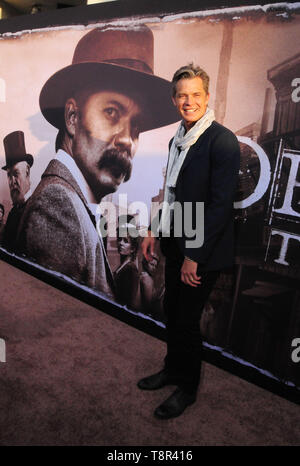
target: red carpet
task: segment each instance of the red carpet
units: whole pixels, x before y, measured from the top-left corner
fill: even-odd
[[[153,415],[154,408],[170,394],[174,388],[168,387],[152,393],[143,392],[136,388],[136,380],[159,369],[164,355],[164,343],[93,308],[1,261],[0,337],[6,341],[6,362],[0,362],[0,445],[80,445],[139,446],[250,445],[300,445],[300,410],[296,405],[288,401],[208,364],[204,364],[202,383],[199,391],[197,403],[189,407],[181,417],[167,421],[156,420]]]

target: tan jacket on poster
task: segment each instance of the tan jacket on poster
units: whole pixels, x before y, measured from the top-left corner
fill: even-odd
[[[56,271],[69,277],[80,283],[103,293],[109,297],[113,297],[113,278],[102,239],[95,228],[95,220],[79,187],[68,169],[59,160],[52,160],[43,174],[40,182],[27,204],[19,225],[17,251],[46,268]]]

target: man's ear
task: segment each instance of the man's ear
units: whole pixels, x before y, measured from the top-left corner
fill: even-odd
[[[79,109],[76,102],[74,98],[69,98],[66,103],[65,106],[65,114],[64,112],[65,120],[65,124],[66,130],[70,137],[74,137],[79,115]]]

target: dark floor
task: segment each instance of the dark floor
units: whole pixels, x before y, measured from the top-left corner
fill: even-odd
[[[203,376],[197,403],[187,409],[181,417],[167,421],[155,420],[153,410],[174,388],[168,387],[152,393],[139,391],[136,387],[136,380],[159,369],[164,352],[164,343],[93,308],[1,261],[0,266],[1,279],[0,336],[6,343],[6,363],[0,361],[0,445],[75,445],[132,446],[257,445],[300,445],[300,410],[298,406],[290,402],[211,365],[204,364]]]

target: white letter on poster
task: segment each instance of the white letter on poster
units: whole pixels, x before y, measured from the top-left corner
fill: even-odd
[[[100,237],[104,238],[108,236],[113,237],[115,236],[116,228],[116,209],[115,205],[111,202],[107,201],[103,201],[97,206],[96,213],[97,217],[96,224],[96,228]]]
[[[289,158],[291,160],[291,164],[288,182],[287,183],[286,191],[283,204],[280,209],[274,209],[274,212],[281,213],[293,216],[297,216],[300,217],[300,213],[296,212],[291,205],[293,197],[293,192],[295,187],[300,187],[300,183],[296,181],[297,174],[299,162],[299,155],[295,154],[287,153],[283,153],[283,157]]]
[[[273,261],[286,266],[289,266],[289,263],[285,260],[288,247],[288,243],[290,238],[292,238],[300,242],[300,236],[291,234],[289,233],[278,230],[272,230],[271,234],[274,235],[278,235],[282,236],[283,239],[280,251],[280,254],[278,258]]]
[[[256,143],[247,137],[241,136],[237,136],[237,139],[241,142],[251,147],[256,153],[259,159],[260,165],[260,177],[256,187],[253,193],[247,198],[241,201],[234,202],[234,208],[239,209],[248,207],[256,202],[262,198],[268,188],[271,176],[271,169],[269,160],[266,154],[262,148]]]

